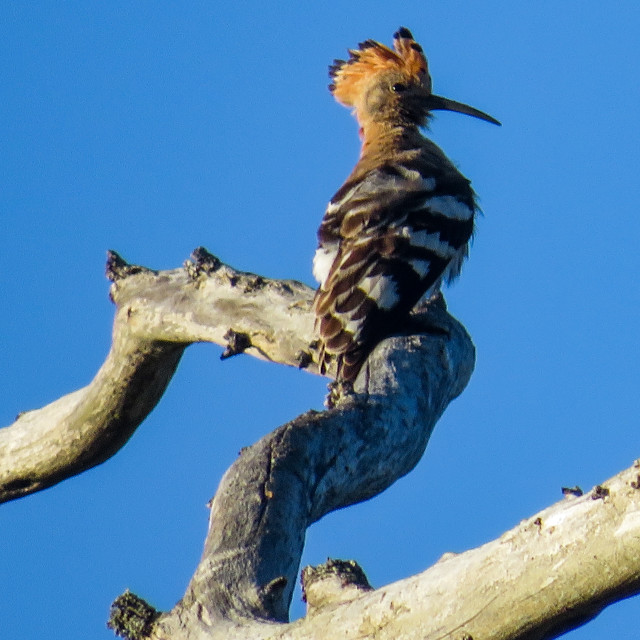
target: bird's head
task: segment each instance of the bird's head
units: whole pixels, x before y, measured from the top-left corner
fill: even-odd
[[[330,67],[330,90],[338,102],[349,107],[353,107],[359,123],[363,127],[372,122],[398,122],[402,124],[422,126],[426,124],[431,110],[447,110],[467,114],[497,124],[501,124],[489,115],[467,105],[433,94],[427,61],[421,46],[414,40],[410,31],[402,26],[394,35],[394,51],[372,39],[360,43],[358,50],[349,50],[349,60],[336,60]]]

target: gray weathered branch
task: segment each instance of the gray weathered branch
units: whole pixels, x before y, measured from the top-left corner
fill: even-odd
[[[161,616],[149,637],[159,640],[314,640],[318,638],[342,638],[388,640],[549,640],[589,621],[610,604],[640,592],[640,463],[636,464],[581,497],[570,496],[522,522],[496,540],[461,554],[448,554],[423,573],[374,590],[361,580],[339,572],[305,572],[308,609],[306,617],[289,625],[257,620],[211,619],[209,610],[192,601],[185,615],[186,602],[180,603],[172,614]],[[325,583],[316,587],[315,580]]]
[[[356,395],[346,399],[335,410],[305,413],[244,450],[223,478],[211,506],[210,526],[203,556],[185,596],[173,612],[160,620],[169,638],[188,620],[195,625],[205,620],[215,622],[241,618],[286,621],[307,527],[329,512],[375,496],[412,469],[421,457],[435,424],[451,400],[464,389],[472,371],[475,350],[463,327],[437,306],[424,315],[430,325],[437,324],[442,331],[436,334],[391,338],[378,346],[355,384]]]
[[[207,341],[226,346],[228,356],[241,349],[254,356],[294,366],[305,365],[310,371],[318,372],[309,352],[313,326],[310,312],[313,290],[299,282],[272,280],[230,268],[202,249],[198,249],[183,268],[159,272],[127,264],[113,252],[108,255],[107,274],[112,281],[111,296],[117,307],[114,323],[111,349],[105,362],[89,385],[41,408],[20,414],[13,425],[0,429],[0,502],[18,498],[43,489],[103,462],[123,446],[159,400],[175,371],[185,347],[194,342]]]

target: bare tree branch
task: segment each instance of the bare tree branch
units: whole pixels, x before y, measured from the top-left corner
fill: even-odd
[[[635,464],[582,497],[570,496],[519,524],[496,540],[462,554],[447,554],[425,572],[373,591],[364,583],[338,571],[307,572],[308,615],[292,624],[277,624],[256,620],[210,619],[209,610],[191,601],[189,612],[184,601],[170,614],[160,618],[149,637],[159,640],[230,640],[234,639],[309,640],[328,637],[388,640],[549,640],[587,622],[610,604],[640,592],[640,464]],[[314,581],[324,581],[320,588]]]
[[[192,255],[192,260],[186,262],[184,268],[158,272],[128,265],[120,266],[121,259],[111,256],[108,266],[108,276],[114,281],[110,294],[118,309],[114,325],[116,331],[124,331],[141,340],[186,344],[207,341],[229,348],[229,335],[244,335],[248,341],[242,351],[259,358],[293,366],[303,365],[316,374],[317,366],[305,356],[313,339],[313,317],[310,311],[315,290],[299,282],[291,280],[275,280],[254,274],[238,271],[222,263],[200,247]]]
[[[358,394],[342,402],[335,411],[309,412],[279,428],[244,451],[224,476],[211,507],[210,527],[203,558],[174,617],[182,623],[194,610],[212,620],[242,617],[286,621],[307,527],[329,512],[375,496],[411,470],[421,458],[433,428],[449,402],[463,390],[472,372],[474,349],[464,329],[441,309],[432,309],[428,320],[448,323],[448,334],[392,338],[380,344],[369,361],[369,369],[356,380]]]
[[[311,372],[318,372],[308,348],[312,340],[313,321],[310,312],[313,290],[299,282],[272,280],[229,268],[202,249],[198,249],[184,268],[158,272],[128,264],[113,252],[108,255],[107,274],[112,281],[111,296],[117,307],[114,323],[111,349],[105,362],[89,385],[42,408],[20,414],[13,425],[0,430],[0,502],[15,499],[43,489],[103,462],[123,446],[159,400],[175,371],[185,347],[193,342],[208,341],[228,347],[230,340],[237,345],[239,335],[246,339],[242,349],[251,355],[294,366],[305,365]]]

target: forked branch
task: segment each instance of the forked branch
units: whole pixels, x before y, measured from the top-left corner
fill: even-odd
[[[20,413],[13,425],[0,430],[0,503],[41,490],[103,462],[123,446],[160,399],[177,367],[184,349],[191,343],[205,341],[216,343],[237,352],[238,336],[244,336],[243,350],[250,355],[294,366],[305,365],[311,371],[316,371],[309,348],[312,338],[312,319],[309,310],[314,290],[298,282],[273,280],[231,269],[202,249],[197,249],[183,268],[159,272],[125,263],[117,254],[109,252],[107,275],[113,283],[109,294],[116,305],[111,349],[103,365],[89,385],[65,396],[40,409]]]

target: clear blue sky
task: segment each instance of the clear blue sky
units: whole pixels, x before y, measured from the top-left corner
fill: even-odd
[[[436,92],[487,111],[504,122],[500,129],[462,115],[439,113],[431,135],[474,183],[484,211],[463,277],[447,295],[451,311],[465,323],[477,346],[477,367],[469,387],[444,415],[418,468],[379,498],[329,516],[309,530],[303,562],[317,564],[328,557],[357,558],[376,587],[423,570],[444,553],[478,546],[560,498],[560,486],[577,484],[588,490],[638,458],[640,217],[639,70],[640,5],[634,0],[607,3],[588,0],[526,3],[461,0],[382,2],[263,3],[41,2],[3,2],[0,8],[0,160],[1,424],[10,424],[18,412],[39,407],[90,382],[109,349],[113,311],[103,273],[106,249],[116,249],[129,261],[155,268],[177,268],[199,244],[238,268],[312,283],[310,264],[324,206],[349,172],[359,152],[355,121],[327,93],[327,65],[364,38],[389,42],[398,25],[410,27],[428,54]],[[180,598],[200,555],[207,525],[206,503],[240,448],[310,407],[321,408],[325,381],[302,372],[241,357],[221,363],[217,346],[191,346],[162,402],[121,452],[103,465],[54,488],[0,508],[0,638],[112,639],[105,627],[110,602],[127,587],[166,610]],[[571,640],[637,639],[640,598],[615,605]]]

